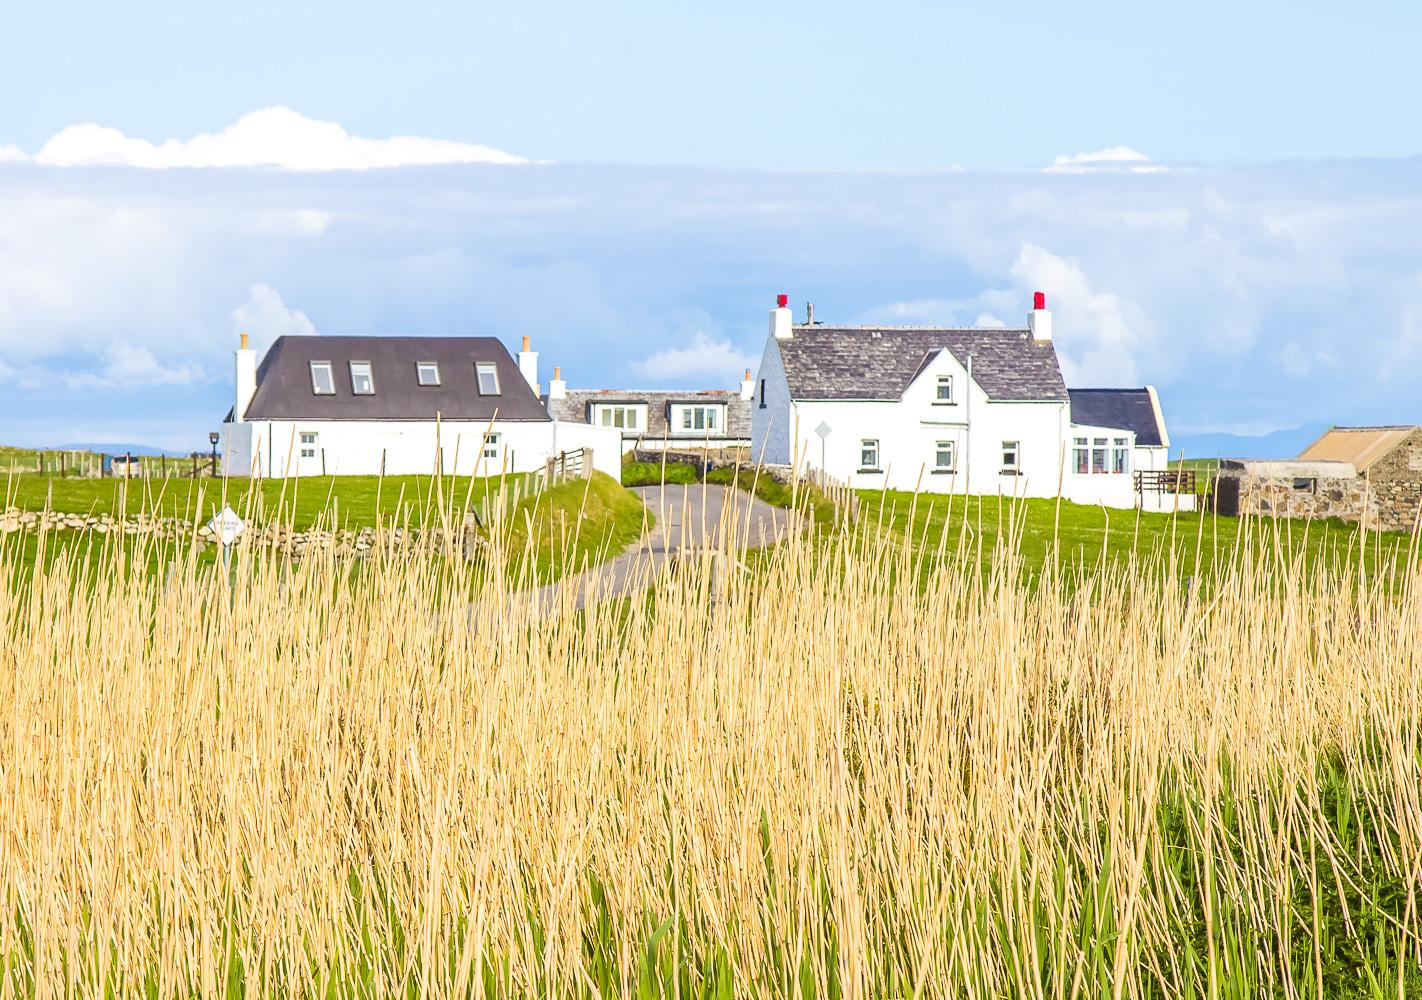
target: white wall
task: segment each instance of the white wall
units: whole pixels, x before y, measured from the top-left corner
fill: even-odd
[[[617,429],[554,421],[443,422],[413,421],[291,421],[283,420],[224,425],[224,437],[232,442],[230,450],[224,446],[224,468],[229,475],[258,474],[270,477],[318,475],[378,475],[383,470],[387,475],[432,474],[438,467],[445,474],[490,476],[506,472],[531,472],[542,468],[552,453],[586,447],[592,448],[594,467],[620,480],[621,436]],[[301,433],[316,433],[315,457],[301,457]],[[497,433],[497,444],[485,439]]]
[[[753,462],[782,465],[792,464],[791,443],[793,418],[791,399],[778,344],[773,337],[768,339],[764,350],[752,403],[752,427],[751,454]],[[760,406],[760,379],[765,380],[765,407]],[[807,432],[816,425],[810,424]]]

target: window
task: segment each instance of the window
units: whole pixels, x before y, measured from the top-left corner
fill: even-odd
[[[953,391],[953,375],[943,375],[937,377],[936,387],[935,404],[944,405],[952,404],[954,400]]]
[[[1020,471],[1020,441],[1002,441],[1002,464],[1001,473],[1005,475],[1018,475]]]
[[[318,434],[313,432],[303,432],[299,434],[300,449],[299,454],[301,458],[305,459],[317,457]]]
[[[416,362],[418,386],[440,386],[439,368],[437,362]]]
[[[1107,438],[1093,438],[1092,451],[1092,473],[1096,474],[1105,473],[1107,469]]]
[[[1317,480],[1313,478],[1295,478],[1293,481],[1293,491],[1301,493],[1308,493],[1312,494],[1317,492]]]
[[[759,392],[760,390],[760,400],[759,404],[760,408],[766,408],[766,381],[763,377],[760,381]]]
[[[1129,471],[1129,458],[1128,439],[1119,437],[1114,439],[1112,472],[1116,474],[1124,474]]]
[[[1075,474],[1089,474],[1089,458],[1088,439],[1084,437],[1074,437],[1073,442],[1073,467]]]
[[[479,395],[500,395],[498,376],[495,363],[476,363],[476,368],[478,384]]]
[[[641,413],[642,407],[638,405],[606,404],[599,404],[594,407],[594,424],[606,427],[614,427],[626,430],[639,430],[642,425]]]
[[[863,439],[861,443],[861,453],[860,472],[879,472],[879,443],[877,439]]]
[[[334,394],[334,382],[332,366],[329,361],[311,361],[310,366],[313,394],[326,395]]]
[[[485,441],[484,446],[483,455],[485,459],[499,459],[499,453],[500,435],[497,433],[489,433]]]
[[[954,472],[956,468],[956,452],[955,441],[937,441],[935,448],[934,466],[932,472],[936,474],[945,474]]]
[[[680,407],[680,417],[676,424],[683,431],[716,431],[720,425],[719,413],[721,406],[713,406],[685,405]]]
[[[351,361],[349,365],[352,385],[352,392],[357,395],[370,395],[375,393],[371,363],[366,361]]]

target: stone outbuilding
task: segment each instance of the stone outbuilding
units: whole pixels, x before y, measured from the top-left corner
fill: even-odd
[[[1362,522],[1380,530],[1413,531],[1422,510],[1422,426],[1388,426],[1384,427],[1334,427],[1305,449],[1297,459],[1279,461],[1233,460],[1222,462],[1214,494],[1217,512],[1233,516],[1246,514],[1306,518],[1335,518]]]

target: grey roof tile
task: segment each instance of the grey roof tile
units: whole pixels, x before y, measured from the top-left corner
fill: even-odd
[[[258,367],[256,392],[246,411],[245,419],[374,420],[460,420],[486,421],[497,415],[499,420],[546,421],[549,415],[522,375],[502,342],[493,337],[414,337],[392,336],[357,337],[316,335],[279,337],[272,345]],[[372,395],[353,394],[348,365],[352,360],[371,362],[375,391]],[[312,390],[310,362],[329,361],[333,367],[335,394],[317,395]],[[497,369],[500,395],[479,395],[475,362],[493,362]],[[441,385],[420,387],[417,380],[416,362],[438,362]]]
[[[1163,442],[1162,431],[1157,422],[1154,406],[1146,389],[1098,389],[1069,389],[1072,423],[1134,431],[1137,444],[1143,446],[1160,446]]]
[[[1007,401],[1067,401],[1067,392],[1052,342],[1035,343],[1026,330],[963,328],[878,327],[832,327],[796,326],[790,339],[777,341],[793,398],[800,399],[842,399],[897,400],[932,356],[946,347],[964,368],[972,357],[974,379],[991,399]]]

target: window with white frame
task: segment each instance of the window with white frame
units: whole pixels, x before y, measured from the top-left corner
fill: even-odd
[[[439,386],[441,383],[438,363],[432,361],[416,363],[418,385],[423,387],[430,386]]]
[[[1112,472],[1116,474],[1126,474],[1129,470],[1129,451],[1127,438],[1117,437],[1113,443],[1113,451]]]
[[[1002,460],[1001,473],[1005,475],[1016,475],[1020,473],[1020,442],[1015,440],[1004,440],[1002,444]]]
[[[479,395],[499,395],[500,391],[498,375],[495,364],[490,362],[476,363],[476,369],[478,385]]]
[[[956,444],[953,440],[936,441],[934,458],[933,474],[946,474],[956,471]]]
[[[302,459],[314,459],[318,453],[318,434],[314,432],[300,432],[299,437],[300,449],[299,454]]]
[[[592,424],[634,431],[643,429],[645,422],[642,415],[644,408],[641,404],[594,404]]]
[[[875,439],[861,439],[861,451],[860,472],[879,472],[879,441]]]
[[[1089,442],[1087,437],[1073,437],[1072,457],[1073,469],[1076,474],[1084,475],[1089,473],[1090,465]]]
[[[500,433],[489,433],[484,442],[483,457],[486,459],[499,459]]]
[[[935,404],[946,405],[954,403],[953,386],[953,375],[939,375],[936,381]]]
[[[334,394],[334,381],[332,364],[328,361],[311,361],[310,370],[313,394],[326,395]]]
[[[367,361],[351,361],[349,365],[351,378],[352,392],[357,395],[369,395],[374,394],[375,390],[371,363]]]
[[[1091,470],[1093,474],[1101,474],[1107,472],[1108,439],[1103,437],[1092,438],[1091,461]]]
[[[722,405],[713,405],[677,404],[673,406],[672,426],[683,433],[710,432],[718,432],[723,428]]]

